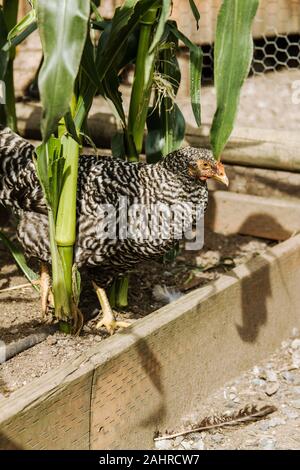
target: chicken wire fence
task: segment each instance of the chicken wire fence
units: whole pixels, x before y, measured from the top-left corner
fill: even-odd
[[[300,115],[299,111],[300,99],[300,0],[260,0],[258,9],[253,26],[254,49],[250,72],[242,91],[237,125],[279,129],[300,130]],[[201,45],[203,52],[203,65],[202,82],[204,86],[202,92],[202,121],[209,123],[212,119],[215,102],[214,92],[211,86],[213,82],[213,46],[218,12],[221,4],[221,0],[195,0],[201,15],[199,31],[194,26],[194,21],[189,8],[189,2],[185,0],[173,1],[173,17],[178,23],[181,30],[195,42]],[[186,84],[184,93],[188,94],[188,88]]]
[[[266,0],[260,2],[260,6],[255,18],[253,28],[254,45],[253,58],[251,66],[250,75],[258,75],[267,78],[272,78],[266,73],[299,68],[300,68],[300,0]],[[205,37],[204,42],[202,45],[204,55],[203,72],[203,81],[210,81],[213,74],[213,45],[217,14],[220,2],[202,2],[202,25],[199,37]],[[184,28],[191,28],[182,19]],[[210,39],[209,43],[205,43],[205,39]],[[185,2],[178,2],[182,7]],[[182,17],[187,19],[187,14]],[[180,15],[184,12],[179,11]]]
[[[257,14],[253,24],[254,47],[254,56],[250,72],[255,75],[260,75],[282,69],[300,68],[300,0],[260,0]],[[181,30],[196,43],[201,43],[204,50],[204,60],[203,77],[205,81],[211,80],[213,69],[213,45],[217,16],[223,0],[194,0],[201,14],[200,27],[197,32],[188,0],[175,0],[172,7],[172,16],[177,22]],[[121,4],[122,0],[106,0],[101,3],[102,14],[107,17],[111,17],[115,8]]]

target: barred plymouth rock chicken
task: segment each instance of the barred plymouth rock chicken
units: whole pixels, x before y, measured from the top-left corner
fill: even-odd
[[[205,211],[208,199],[206,180],[211,177],[227,185],[228,181],[222,164],[215,161],[210,150],[187,147],[170,154],[156,164],[131,163],[109,157],[85,156],[80,157],[77,202],[77,240],[75,248],[75,261],[80,269],[91,269],[91,278],[97,280],[96,290],[102,307],[103,319],[97,326],[105,326],[111,334],[117,326],[124,326],[124,322],[116,322],[104,290],[114,277],[126,274],[138,261],[160,257],[172,248],[176,239],[176,225],[180,220],[173,215],[167,219],[154,217],[155,207],[181,207],[185,212],[187,203],[192,206],[192,223],[196,222],[197,212]],[[1,128],[0,133],[0,202],[15,213],[18,219],[17,235],[27,257],[35,257],[45,263],[51,264],[48,236],[48,226],[47,209],[41,188],[36,175],[33,159],[35,147],[7,128]],[[144,224],[138,224],[136,220],[145,207],[148,215]],[[131,210],[138,206],[138,210]],[[153,221],[160,221],[156,225]]]

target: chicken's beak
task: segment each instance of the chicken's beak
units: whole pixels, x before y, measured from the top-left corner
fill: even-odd
[[[215,174],[214,174],[212,178],[222,183],[226,186],[228,187],[229,183],[229,181],[224,168],[223,164],[220,161],[217,165],[217,170]]]

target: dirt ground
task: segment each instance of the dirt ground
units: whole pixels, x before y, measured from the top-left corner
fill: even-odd
[[[271,356],[248,371],[227,384],[199,405],[199,409],[183,420],[182,429],[186,429],[200,422],[204,417],[216,415],[230,415],[247,405],[256,405],[260,408],[265,405],[274,405],[278,410],[263,419],[252,423],[216,429],[200,433],[194,432],[184,437],[177,437],[171,440],[157,441],[155,447],[161,449],[194,450],[218,450],[222,449],[241,450],[247,450],[300,449],[300,346],[299,331],[295,328],[292,332],[289,340],[283,342],[281,348]]]
[[[204,247],[201,251],[186,252],[183,247],[175,262],[167,262],[163,264],[157,262],[145,263],[130,274],[129,308],[119,313],[119,318],[135,320],[156,310],[168,301],[166,297],[176,298],[194,288],[202,286],[208,282],[217,278],[221,274],[237,265],[245,262],[261,253],[274,242],[238,235],[230,237],[215,234],[206,230]],[[90,346],[105,339],[107,333],[103,330],[95,330],[99,308],[96,297],[91,288],[87,279],[82,295],[83,301],[81,307],[88,320],[83,329],[81,336],[75,337],[58,332],[51,336],[41,343],[21,353],[0,366],[0,394],[8,395],[13,391],[77,355]],[[0,330],[0,340],[8,344],[38,331],[43,323],[41,316],[39,298],[38,293],[31,288],[27,288],[0,294],[1,323]],[[21,284],[26,281],[0,243],[0,289]]]

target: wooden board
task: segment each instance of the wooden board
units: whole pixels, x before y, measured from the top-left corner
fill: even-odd
[[[131,327],[106,340],[84,354],[29,384],[9,397],[0,400],[0,448],[49,449],[57,448],[66,449],[148,449],[152,447],[154,431],[178,427],[183,417],[196,410],[201,400],[218,387],[251,367],[279,347],[282,340],[288,337],[294,327],[300,326],[299,308],[300,304],[300,235],[273,247],[267,252],[221,276],[218,280],[185,296],[171,304],[138,321]]]
[[[295,131],[246,128],[235,128],[222,155],[222,161],[236,165],[283,170],[293,172],[300,172],[300,137]],[[89,130],[94,143],[100,148],[111,148],[111,138],[117,131],[117,121],[110,111],[107,103],[103,98],[97,97],[92,107],[89,122]],[[26,103],[19,102],[16,106],[20,133],[26,138],[39,140],[41,136],[39,127],[42,113],[40,104],[30,102]],[[203,125],[200,129],[187,125],[184,144],[199,147],[210,147],[209,136],[210,125]]]
[[[210,199],[205,217],[206,225],[214,231],[219,233],[223,233],[228,235],[238,233],[277,240],[284,240],[296,233],[300,232],[300,204],[280,199],[272,198],[267,198],[243,194],[237,195],[236,193],[220,191],[216,191],[210,194]],[[236,204],[239,200],[239,205]]]
[[[300,139],[299,134],[293,131],[236,127],[232,133],[228,143],[222,154],[222,161],[237,165],[242,165],[254,167],[276,169],[296,172],[300,172]],[[185,139],[187,144],[198,147],[210,147],[209,133],[210,129],[209,125],[204,125],[199,129],[195,128],[191,126],[187,126]]]
[[[230,183],[227,191],[243,194],[261,196],[267,198],[279,198],[298,203],[300,202],[300,173],[285,171],[251,167],[237,165],[225,164],[226,172]],[[219,190],[222,186],[214,180],[208,180],[208,186],[210,190]]]

